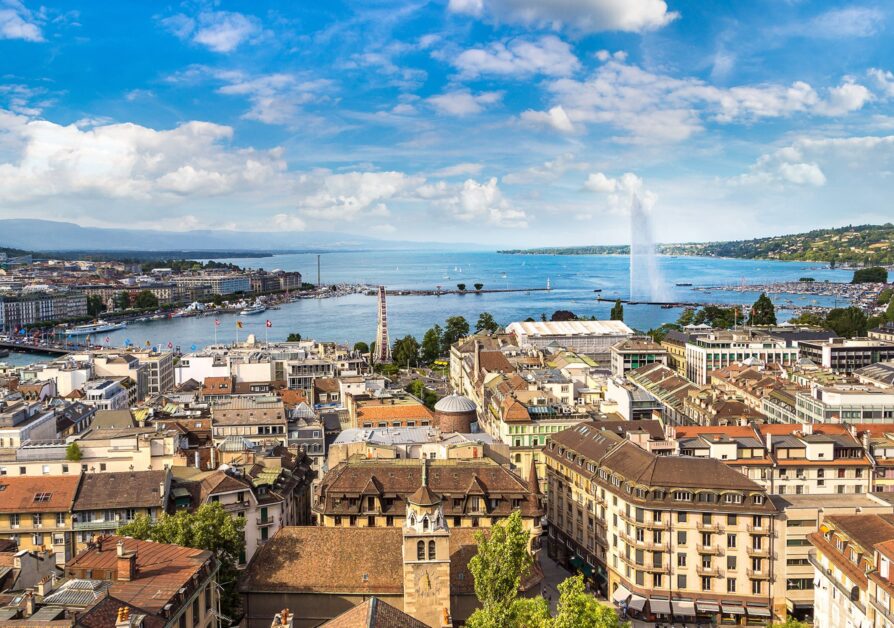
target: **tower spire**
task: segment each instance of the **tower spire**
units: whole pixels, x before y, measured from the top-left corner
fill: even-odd
[[[391,362],[391,353],[387,322],[386,291],[384,286],[379,286],[377,298],[378,302],[377,332],[375,343],[375,361],[380,363]]]

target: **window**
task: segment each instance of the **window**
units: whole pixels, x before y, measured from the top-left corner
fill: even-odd
[[[712,587],[712,577],[701,577],[701,591],[711,591]]]
[[[34,533],[32,536],[32,544],[35,546],[41,546],[43,545],[44,535],[41,533]]]
[[[687,543],[687,532],[685,531],[678,531],[677,534],[677,544],[680,545],[686,545]]]
[[[192,625],[197,626],[199,622],[200,612],[200,606],[198,596],[193,600],[192,607]]]
[[[65,464],[63,464],[62,467],[62,473],[64,474],[69,472],[69,465]]]
[[[759,580],[752,580],[752,595],[760,595],[762,592],[762,582]]]
[[[436,545],[434,540],[430,540],[428,543],[428,560],[436,560]]]
[[[50,501],[51,493],[42,492],[35,494],[34,501],[36,503],[45,503]]]
[[[65,513],[59,512],[61,513],[56,513],[56,525],[57,527],[61,527],[65,526]]]
[[[47,475],[50,473],[50,469],[49,465],[42,465],[42,473],[43,475]]]
[[[425,542],[420,539],[417,543],[417,560],[425,560]]]
[[[36,513],[32,515],[32,522],[35,527],[41,527],[42,525],[42,516],[40,513]]]
[[[736,570],[737,566],[737,560],[736,556],[727,556],[727,560],[726,562],[728,571],[732,571]]]
[[[727,593],[735,593],[736,591],[736,579],[734,578],[727,578],[726,582],[727,584]]]
[[[681,590],[686,589],[687,585],[687,580],[686,575],[678,575],[677,578],[677,589]]]
[[[687,559],[687,555],[684,553],[677,553],[677,563],[678,567],[686,567]]]
[[[100,463],[100,471],[106,471],[106,467],[107,467],[106,463]]]
[[[727,534],[727,547],[730,548],[735,548],[736,546],[736,542],[737,536],[734,534]]]
[[[10,521],[10,526],[13,528],[18,528],[20,525],[20,518],[19,514],[15,513],[13,513],[9,515]]]

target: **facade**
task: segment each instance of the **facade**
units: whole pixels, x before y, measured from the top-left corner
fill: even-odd
[[[71,512],[81,480],[80,476],[0,477],[0,538],[11,539],[17,543],[19,550],[34,551],[48,550],[55,554],[57,564],[64,565],[74,554],[74,544]]]
[[[190,275],[177,275],[172,277],[172,281],[179,287],[190,288],[207,286],[212,294],[223,295],[238,293],[251,293],[251,282],[248,275],[237,274],[198,273]]]
[[[539,349],[544,349],[553,344],[563,348],[583,354],[608,356],[613,345],[632,336],[634,332],[622,321],[552,321],[548,322],[512,322],[506,328],[507,334],[514,334],[518,341],[519,346],[533,346]]]
[[[146,366],[148,374],[148,382],[147,391],[149,395],[159,395],[171,391],[175,387],[174,366],[174,352],[135,351],[131,354],[142,364]]]
[[[686,360],[687,378],[700,386],[709,383],[709,372],[727,367],[733,363],[748,360],[757,360],[765,364],[773,362],[786,366],[795,364],[799,357],[799,348],[788,346],[785,340],[757,332],[737,331],[721,331],[694,337],[686,345]]]
[[[84,385],[82,402],[99,410],[126,410],[131,406],[129,390],[123,385],[125,380],[102,379],[88,382]]]
[[[622,376],[627,372],[654,363],[668,364],[669,358],[669,353],[663,346],[657,343],[647,336],[634,336],[611,346],[611,367],[613,376]]]
[[[841,384],[829,386],[815,386],[809,391],[795,393],[795,412],[799,421],[803,423],[884,423],[894,421],[894,390],[870,385],[850,385]]]
[[[284,405],[277,397],[262,399],[235,397],[229,400],[220,402],[212,406],[212,434],[216,442],[231,436],[238,436],[261,446],[284,445],[288,441],[287,420]]]
[[[877,363],[894,359],[894,342],[871,338],[832,338],[823,340],[800,341],[799,346],[801,356],[810,359],[817,365],[831,370],[836,373],[852,373],[856,370]]]
[[[24,292],[17,295],[4,294],[0,302],[3,312],[0,316],[0,330],[7,331],[14,331],[34,324],[53,321],[62,321],[87,317],[87,298],[85,294],[74,292]]]
[[[778,512],[762,487],[718,461],[679,456],[655,456],[612,432],[584,423],[553,436],[545,449],[548,469],[549,554],[557,560],[583,572],[598,590],[608,595],[633,618],[667,622],[675,617],[690,622],[698,617],[723,623],[746,617],[763,622],[785,614],[785,601],[774,596],[775,578],[772,565],[776,535],[775,529]]]

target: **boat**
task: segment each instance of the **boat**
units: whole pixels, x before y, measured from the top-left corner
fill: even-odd
[[[268,309],[264,304],[260,303],[256,303],[241,310],[240,315],[256,315],[264,312]]]
[[[110,332],[128,327],[126,322],[112,323],[100,320],[98,320],[91,324],[80,325],[66,329],[65,333],[70,336],[85,335],[91,335],[97,333]]]
[[[690,287],[694,284],[690,283],[676,283],[675,285],[678,287]]]

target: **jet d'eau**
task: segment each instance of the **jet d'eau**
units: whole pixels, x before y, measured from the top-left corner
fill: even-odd
[[[631,193],[629,214],[630,240],[629,271],[629,296],[631,300],[640,299],[652,301],[666,301],[670,299],[670,293],[658,263],[652,231],[651,216],[649,210],[644,205],[638,194]]]

